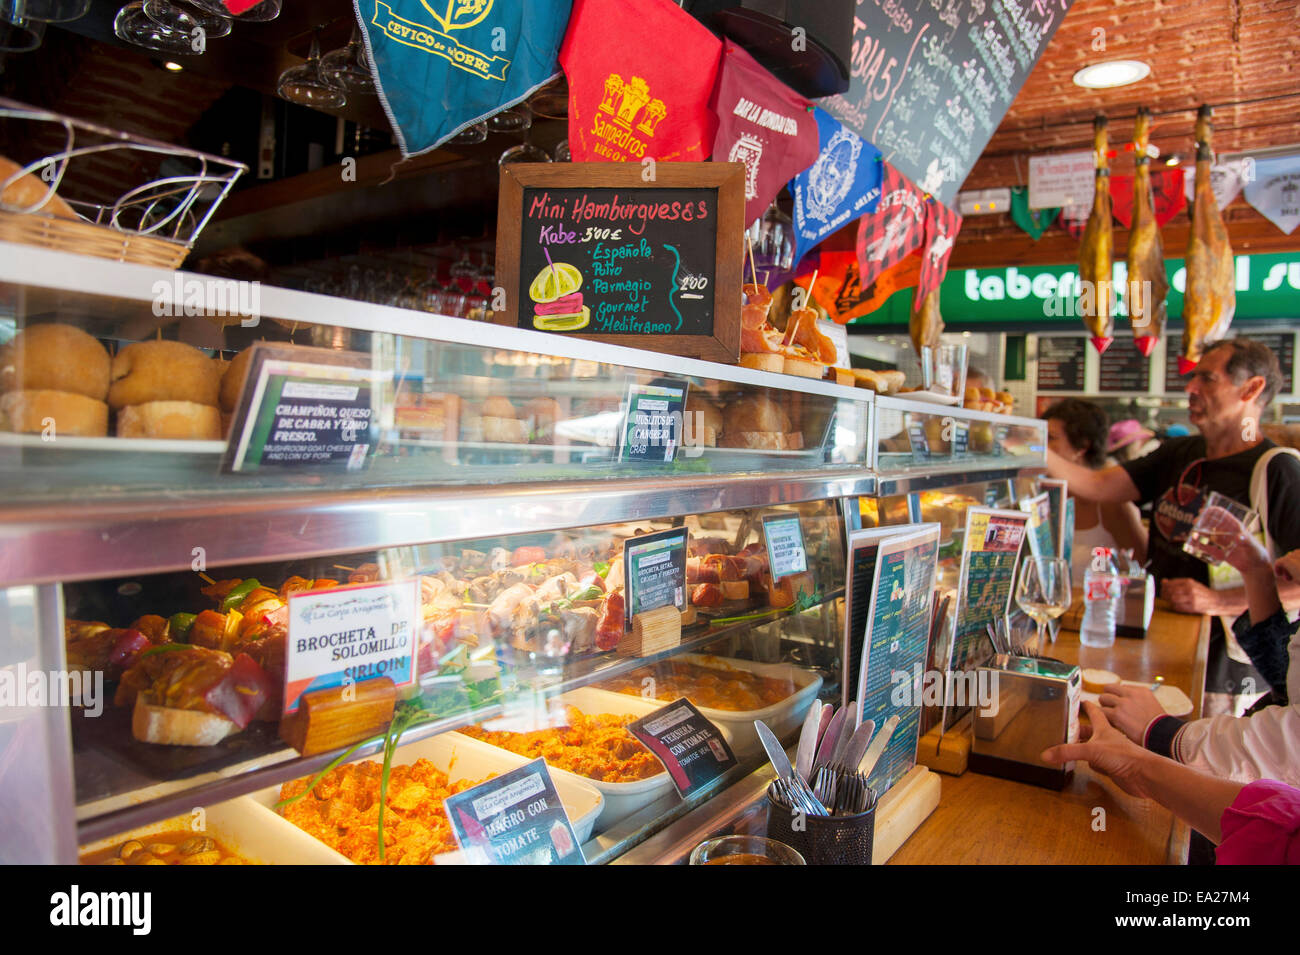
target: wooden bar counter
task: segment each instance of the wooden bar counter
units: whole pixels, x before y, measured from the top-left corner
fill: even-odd
[[[1158,804],[1124,794],[1114,783],[1079,761],[1070,784],[1059,792],[968,771],[960,777],[942,776],[941,804],[892,858],[889,864],[1184,864],[1186,856],[1188,828]],[[1193,703],[1193,716],[1200,714],[1209,638],[1209,617],[1175,613],[1160,599],[1146,639],[1118,638],[1110,649],[1081,647],[1077,630],[1066,629],[1072,621],[1077,628],[1078,611],[1067,615],[1057,642],[1044,648],[1043,654],[1085,667],[1108,669],[1128,680],[1155,681],[1156,677],[1185,691]]]

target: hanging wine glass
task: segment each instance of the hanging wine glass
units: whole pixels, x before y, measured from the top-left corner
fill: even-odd
[[[486,121],[469,125],[447,141],[449,144],[462,145],[469,145],[483,142],[487,139],[488,129]]]
[[[77,20],[88,12],[91,0],[0,0],[0,20],[22,19],[47,23],[64,23]]]
[[[145,11],[145,0],[136,0],[119,9],[114,21],[114,33],[121,40],[150,50],[177,55],[192,55],[196,53],[193,43],[195,32],[199,27],[198,20],[174,6],[169,26],[159,23]]]
[[[558,143],[553,152],[553,158],[555,162],[572,162],[572,156],[569,144],[569,140],[566,138]]]
[[[344,47],[330,52],[321,59],[320,72],[325,81],[350,93],[371,94],[376,93],[376,86],[370,70],[366,53],[358,28],[354,27],[349,43]]]
[[[191,4],[211,14],[229,17],[233,16],[243,22],[267,22],[275,19],[281,14],[281,0],[263,0],[248,10],[237,15],[233,15],[219,0],[186,0]]]
[[[29,52],[36,49],[41,45],[45,23],[30,16],[25,0],[0,0],[0,53],[20,53]]]
[[[756,268],[787,273],[793,266],[793,220],[779,208],[774,200],[762,217],[754,222],[748,231],[748,236],[752,249]]]
[[[196,6],[189,9],[179,7],[167,0],[144,0],[143,8],[146,15],[162,28],[179,32],[185,32],[184,24],[191,19],[202,30],[205,40],[225,36],[231,32],[231,21],[229,16],[212,13]],[[198,38],[192,29],[188,31],[191,42],[191,52],[200,53],[202,48],[194,49],[194,40]]]
[[[528,102],[528,105],[534,115],[549,119],[565,119],[568,115],[568,89],[565,77],[561,76],[540,88]]]
[[[531,128],[532,122],[532,113],[526,104],[518,104],[494,115],[487,122],[489,132],[525,132]]]
[[[303,64],[288,69],[280,76],[277,88],[277,95],[291,102],[318,109],[338,109],[346,104],[347,98],[343,91],[327,83],[321,76],[319,38],[314,36],[312,41],[308,60]]]
[[[454,285],[462,294],[468,294],[473,288],[477,278],[477,270],[470,259],[467,251],[463,251],[460,259],[451,266],[450,275]]]
[[[541,147],[525,142],[509,148],[504,151],[499,158],[499,166],[515,163],[540,162],[552,162],[551,156]]]

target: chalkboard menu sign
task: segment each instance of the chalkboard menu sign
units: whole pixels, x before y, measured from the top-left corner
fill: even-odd
[[[739,355],[745,166],[739,163],[662,163],[652,166],[617,163],[519,164],[501,168],[496,274],[506,306],[493,314],[497,323],[734,364]]]
[[[1177,335],[1171,335],[1167,341],[1165,367],[1164,390],[1166,394],[1183,392],[1191,376],[1182,376],[1179,372],[1179,357],[1181,337]]]
[[[1263,344],[1277,356],[1281,369],[1282,383],[1282,393],[1286,394],[1294,391],[1295,332],[1284,331],[1275,333],[1251,333],[1242,337]]]
[[[1043,336],[1038,338],[1037,391],[1083,392],[1085,388],[1085,371],[1086,341],[1085,337]]]
[[[1138,351],[1132,337],[1118,337],[1100,357],[1099,392],[1132,392],[1145,393],[1149,390],[1150,372],[1150,359]]]
[[[886,160],[945,205],[952,206],[958,191],[1074,0],[935,0],[917,3],[899,0],[857,0],[852,49],[850,90],[819,103],[853,131],[879,148]]]

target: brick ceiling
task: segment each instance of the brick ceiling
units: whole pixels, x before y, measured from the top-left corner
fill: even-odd
[[[1300,143],[1300,5],[1293,0],[1077,0],[963,186],[967,190],[1027,183],[1029,155],[1091,148],[1093,117],[1100,112],[1109,116],[1111,145],[1128,140],[1138,106],[1148,106],[1156,114],[1151,140],[1165,156],[1179,154],[1188,166],[1194,156],[1193,129],[1196,109],[1204,102],[1214,106],[1214,148],[1220,154]],[[1073,260],[1078,244],[1055,227],[1035,244],[1004,215],[967,218],[951,261],[955,267]],[[1300,231],[1287,238],[1239,198],[1224,212],[1235,247],[1255,250],[1300,248]],[[1112,90],[1087,91],[1073,84],[1072,75],[1085,65],[1112,59],[1142,59],[1152,67],[1151,75],[1140,83]],[[1167,230],[1166,254],[1180,256],[1187,228],[1176,219]],[[1117,174],[1132,173],[1131,157],[1124,155],[1114,163]],[[1126,236],[1117,225],[1117,251],[1123,251]]]

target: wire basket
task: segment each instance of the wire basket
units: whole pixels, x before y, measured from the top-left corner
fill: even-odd
[[[64,148],[25,165],[0,182],[0,197],[26,175],[36,176],[47,188],[27,206],[0,201],[0,240],[141,264],[175,268],[183,262],[196,239],[247,167],[241,163],[182,147],[127,134],[0,97],[0,117],[12,131],[15,125],[20,133],[27,124],[54,124],[63,130]],[[131,187],[110,202],[99,203],[68,198],[59,193],[74,162],[93,155],[127,152],[135,162],[159,167],[174,166],[174,171]],[[68,207],[77,218],[67,216]]]

